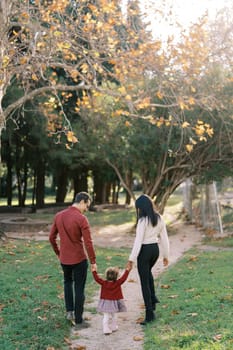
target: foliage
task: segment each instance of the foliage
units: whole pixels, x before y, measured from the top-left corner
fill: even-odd
[[[1,74],[0,81],[2,89],[1,102],[7,93],[7,87],[16,81],[21,83],[23,95],[10,104],[1,109],[1,128],[5,125],[7,118],[11,116],[12,111],[24,104],[26,100],[42,94],[41,110],[48,115],[48,127],[51,134],[55,134],[59,139],[62,131],[66,133],[67,140],[72,143],[77,141],[71,130],[71,124],[64,111],[63,107],[70,99],[77,100],[75,109],[78,114],[83,108],[89,110],[98,106],[93,105],[93,97],[111,96],[116,104],[121,103],[122,107],[112,110],[112,115],[143,116],[158,125],[165,122],[155,115],[158,107],[169,111],[174,121],[182,125],[185,110],[192,109],[194,105],[205,106],[206,109],[212,110],[221,106],[218,96],[223,84],[217,78],[216,83],[219,89],[210,93],[199,85],[200,76],[208,75],[219,54],[210,42],[209,29],[206,24],[206,18],[202,19],[187,31],[182,31],[179,40],[170,37],[165,44],[151,36],[137,1],[129,1],[125,16],[118,1],[97,0],[90,3],[85,0],[71,2],[67,0],[46,2],[38,0],[33,2],[9,0],[2,3],[0,12],[2,25],[1,32],[2,41],[1,52]],[[225,21],[225,26],[221,28],[221,54],[227,69],[232,65],[227,45],[231,38],[228,29],[229,22]],[[156,90],[150,93],[150,85],[146,82],[151,78],[156,80]],[[150,11],[159,13],[159,8],[155,5]],[[195,123],[192,127],[197,128]]]
[[[56,1],[26,1],[6,0],[0,4],[1,37],[0,84],[0,131],[19,114],[23,115],[24,108],[27,102],[35,102],[35,108],[46,117],[46,129],[51,141],[55,141],[56,147],[52,145],[49,160],[52,165],[52,171],[60,180],[64,177],[64,185],[57,197],[57,201],[64,199],[69,171],[78,172],[83,165],[86,171],[94,168],[93,164],[99,164],[102,168],[107,161],[107,176],[112,176],[109,166],[113,169],[129,194],[134,197],[131,180],[135,172],[141,177],[144,191],[155,198],[162,212],[169,196],[186,176],[198,176],[202,182],[221,177],[223,173],[229,175],[232,168],[232,51],[231,8],[224,10],[211,22],[206,15],[187,29],[181,28],[178,37],[168,37],[166,41],[161,41],[156,34],[150,32],[138,1],[129,1],[125,13],[118,0],[111,1],[97,0],[91,2],[62,0]],[[156,3],[150,9],[151,15],[156,14],[157,23],[164,16],[163,7]],[[74,153],[64,152],[63,145]],[[158,149],[158,153],[151,152],[152,146]],[[8,98],[16,90],[15,99]],[[141,126],[136,122],[142,118]],[[140,126],[143,132],[140,136]]]

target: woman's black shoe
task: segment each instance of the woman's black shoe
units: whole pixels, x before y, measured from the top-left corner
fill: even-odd
[[[141,322],[140,321],[140,325],[146,325],[154,321],[155,319],[156,318],[150,320],[146,320],[146,319]]]
[[[141,325],[145,325],[149,323],[154,321],[156,317],[154,312],[150,310],[151,311],[147,310],[149,311],[146,310],[146,315],[145,319],[141,322],[140,323]]]

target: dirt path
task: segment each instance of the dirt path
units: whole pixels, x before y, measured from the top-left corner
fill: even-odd
[[[128,311],[125,313],[118,314],[118,320],[119,330],[108,336],[103,335],[102,330],[102,315],[85,312],[84,316],[89,320],[90,328],[77,331],[71,331],[71,339],[70,349],[105,350],[143,350],[143,328],[136,322],[144,313],[142,308],[143,304],[138,274],[136,268],[133,268],[127,281],[122,287]],[[170,262],[170,266],[176,262],[188,250],[193,246],[201,244],[202,234],[193,226],[179,224],[176,229],[177,233],[169,237],[171,247]],[[125,224],[120,227],[109,226],[101,230],[93,230],[93,238],[96,246],[109,247],[132,247],[134,236],[128,232],[133,228]],[[153,270],[155,278],[163,271],[162,260],[159,260]],[[91,304],[87,304],[85,309],[92,307],[96,308],[99,295],[99,291]]]

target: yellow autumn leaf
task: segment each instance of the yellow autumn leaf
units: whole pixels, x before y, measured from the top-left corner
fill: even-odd
[[[188,144],[185,146],[187,151],[190,153],[193,149],[193,145]]]
[[[160,119],[156,121],[156,125],[159,127],[164,124],[164,120],[165,119],[161,118]]]
[[[159,99],[162,99],[163,97],[163,95],[159,90],[156,94]]]
[[[190,105],[194,105],[195,103],[195,101],[193,97],[190,97],[188,101]]]
[[[131,99],[132,99],[130,95],[129,94],[125,96],[125,98],[127,101],[131,101]]]
[[[205,131],[204,125],[196,125],[195,129],[195,133],[199,136],[203,135]]]
[[[83,73],[87,73],[88,71],[88,64],[85,63],[81,65],[81,69]]]
[[[179,105],[181,109],[182,110],[183,110],[187,107],[183,101],[181,101],[180,100]]]
[[[10,61],[10,58],[8,56],[4,56],[2,60],[2,64],[3,68],[6,68],[8,65]]]
[[[19,63],[22,65],[27,63],[28,59],[27,56],[23,56],[25,57],[21,57],[19,60]]]
[[[188,128],[186,127],[190,126],[190,122],[189,124],[187,121],[183,122],[182,127],[183,128]]]
[[[147,97],[145,98],[140,102],[137,104],[137,109],[142,109],[147,108],[150,104],[150,99],[151,98]]]
[[[123,86],[119,88],[118,87],[118,91],[122,94],[126,94],[126,90],[124,86]]]
[[[32,80],[37,81],[38,81],[38,79],[35,73],[33,73],[32,76]]]
[[[54,33],[53,33],[55,37],[60,37],[62,34],[62,32],[57,30],[58,31],[54,31]]]
[[[125,126],[130,127],[133,125],[128,121],[126,121],[125,124]]]
[[[66,135],[67,139],[67,141],[72,142],[73,142],[74,138],[74,133],[72,131],[68,131]]]
[[[197,140],[196,142],[193,138],[190,137],[189,141],[194,145],[197,144]]]

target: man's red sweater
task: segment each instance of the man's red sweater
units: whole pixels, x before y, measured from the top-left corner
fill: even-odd
[[[109,281],[101,279],[95,270],[93,273],[93,276],[96,282],[100,284],[101,288],[100,299],[112,300],[116,300],[123,299],[123,295],[121,287],[121,284],[123,284],[127,278],[129,274],[129,270],[125,270],[124,274],[118,279],[115,281]]]
[[[55,252],[59,257],[62,264],[69,265],[76,264],[81,262],[87,258],[87,254],[92,265],[96,262],[96,258],[88,220],[76,207],[72,206],[57,213],[50,231],[49,239],[52,246]],[[60,239],[60,245],[57,244],[57,238],[58,234]]]

